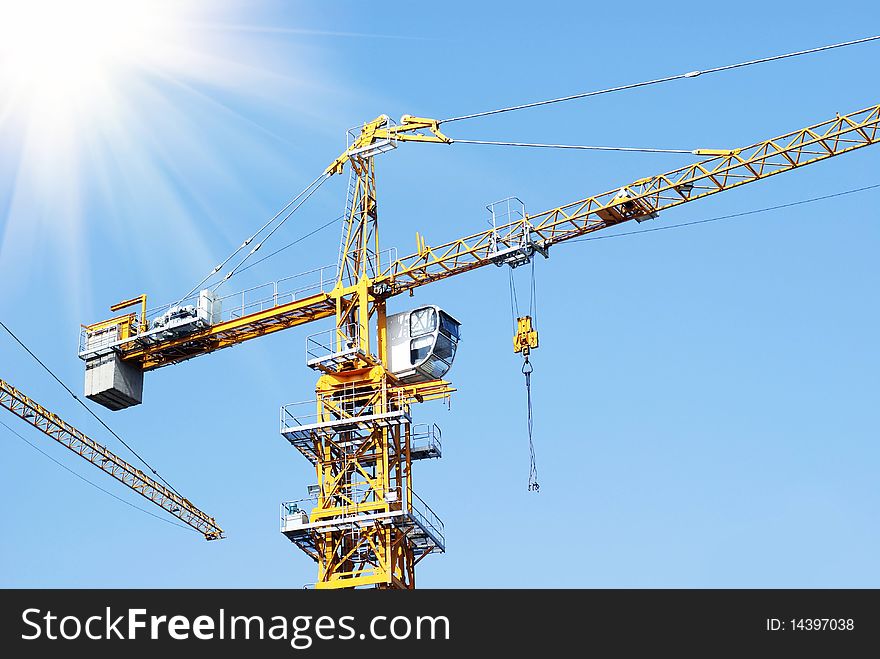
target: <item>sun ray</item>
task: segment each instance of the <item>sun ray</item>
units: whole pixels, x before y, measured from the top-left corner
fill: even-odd
[[[105,246],[131,258],[131,271],[150,272],[162,289],[180,272],[134,267],[156,261],[157,235],[174,235],[166,246],[165,262],[199,261],[199,270],[240,237],[223,228],[218,216],[223,207],[205,191],[219,188],[263,212],[265,203],[235,168],[237,160],[258,158],[286,173],[296,174],[295,165],[283,155],[293,146],[289,140],[242,111],[256,102],[264,113],[288,116],[292,109],[303,122],[321,114],[317,107],[290,108],[290,99],[304,97],[302,89],[324,92],[315,72],[298,71],[300,44],[262,39],[259,32],[211,29],[211,20],[235,23],[248,12],[248,4],[237,0],[155,0],[147,3],[118,0],[0,0],[0,192],[0,277],[33,268],[36,261],[53,271],[64,296],[85,296],[93,287],[89,246],[98,236]],[[237,148],[236,159],[223,158],[216,137]]]

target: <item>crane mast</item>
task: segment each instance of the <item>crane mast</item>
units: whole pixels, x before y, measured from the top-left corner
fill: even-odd
[[[388,118],[380,117],[364,126],[360,137],[327,171],[340,173],[347,159],[353,172],[340,252],[337,283],[330,295],[335,303],[335,327],[321,343],[328,350],[316,352],[308,364],[322,374],[317,381],[314,417],[302,415],[297,404],[282,408],[281,434],[317,468],[314,506],[307,516],[295,501],[282,504],[282,532],[318,563],[317,588],[375,587],[407,589],[415,587],[415,565],[429,553],[446,551],[442,522],[414,491],[412,482],[413,444],[412,404],[451,395],[450,384],[440,379],[406,385],[389,370],[385,297],[378,295],[375,283],[381,274],[374,154],[386,144]],[[396,140],[413,136],[402,131],[395,134]]]
[[[365,587],[412,588],[415,584],[414,566],[428,554],[446,551],[442,523],[413,490],[412,461],[440,455],[436,426],[419,432],[413,424],[412,409],[416,403],[449,397],[454,389],[441,375],[405,375],[393,367],[392,343],[403,330],[396,315],[391,337],[385,301],[401,293],[487,265],[522,265],[539,253],[546,257],[550,246],[632,220],[640,222],[657,217],[660,211],[877,143],[880,104],[739,149],[704,152],[709,158],[663,174],[643,178],[613,190],[532,215],[521,213],[478,233],[435,246],[416,234],[416,253],[382,263],[378,234],[375,156],[406,141],[452,144],[453,140],[442,133],[436,120],[407,116],[396,126],[384,115],[364,124],[358,137],[324,172],[328,176],[342,173],[347,163],[352,172],[336,276],[302,295],[224,320],[211,313],[212,298],[199,299],[198,321],[177,332],[148,327],[143,310],[84,327],[80,355],[91,368],[112,369],[110,389],[125,389],[121,401],[96,398],[109,406],[123,407],[140,402],[137,379],[142,373],[285,329],[333,316],[334,328],[309,338],[308,365],[320,373],[314,400],[281,408],[281,434],[315,466],[317,483],[309,489],[314,498],[310,512],[302,509],[303,501],[282,503],[282,532],[318,563],[317,588]],[[444,341],[451,346],[450,365],[458,337],[457,320],[431,306],[422,319],[430,322],[437,347]]]

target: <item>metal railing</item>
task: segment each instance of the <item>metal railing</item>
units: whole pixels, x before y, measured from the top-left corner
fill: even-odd
[[[405,498],[401,507],[405,514],[409,515],[411,519],[435,540],[439,542],[441,546],[445,546],[445,525],[428,504],[415,493],[404,487],[404,494],[409,497],[408,502]],[[301,506],[304,502],[311,502],[313,508],[317,503],[317,497],[307,497],[299,499],[283,502],[280,507],[280,528],[282,532],[288,531],[288,518],[301,513],[310,516],[310,511]],[[353,505],[348,508],[348,514],[355,517],[359,514],[359,506]],[[368,510],[372,512],[376,509],[370,505]]]
[[[223,320],[231,320],[279,306],[321,293],[327,293],[335,286],[337,278],[337,268],[335,264],[321,267],[237,292],[220,298],[223,304]]]
[[[318,418],[316,400],[307,400],[289,403],[280,407],[281,421],[280,426],[282,431],[286,428],[309,425],[317,422]]]
[[[280,426],[282,431],[286,428],[311,425],[323,421],[340,421],[378,414],[373,404],[364,405],[362,395],[350,399],[342,398],[336,399],[328,398],[322,406],[322,414],[318,414],[318,399],[293,402],[282,406],[280,410]],[[388,412],[404,410],[408,399],[403,391],[390,394],[387,400]],[[346,410],[356,410],[357,414],[351,414]]]
[[[440,428],[436,424],[424,423],[414,424],[412,428],[410,448],[412,452],[421,452],[434,450],[439,454],[442,450],[442,445],[441,441],[442,435]]]
[[[309,511],[299,505],[310,500],[313,504],[317,504],[317,498],[306,498],[290,501],[282,502],[280,508],[280,530],[283,532],[288,529],[288,518],[294,516],[298,513],[303,513],[308,517],[311,511]]]
[[[278,306],[323,292],[329,292],[335,286],[338,273],[336,263],[319,267],[222,296],[219,300],[223,307],[221,317],[222,321],[234,319]],[[200,294],[196,293],[176,303],[160,305],[147,310],[147,317],[152,319],[164,313],[174,306],[196,306]]]
[[[434,512],[415,492],[409,491],[410,498],[409,503],[409,513],[418,524],[438,541],[442,547],[445,547],[445,528],[443,522]]]
[[[263,311],[322,293],[329,293],[336,285],[339,278],[338,264],[330,264],[232,293],[219,298],[222,308],[219,322],[232,320]],[[132,336],[123,342],[116,337],[101,340],[97,343],[89,337],[85,328],[81,328],[79,335],[78,353],[109,348],[138,338],[142,320],[139,315],[132,327]],[[146,328],[151,328],[153,321],[175,307],[189,307],[198,308],[199,292],[173,303],[152,307],[146,311]],[[380,251],[378,260],[375,254],[370,253],[368,267],[373,276],[379,271],[378,266],[380,262],[388,264],[393,263],[397,258],[397,248],[392,247]],[[149,329],[141,334],[142,339],[149,339],[148,335],[154,333]]]
[[[367,255],[366,271],[369,276],[373,278],[377,277],[387,271],[388,266],[396,261],[398,257],[398,251],[396,247],[392,247],[378,251],[378,258],[377,253],[369,249]],[[349,286],[355,283],[351,275],[342,278],[344,286]],[[386,271],[381,270],[383,264],[385,264]]]
[[[79,336],[78,355],[86,351],[101,351],[119,343],[119,325],[97,331],[89,332],[85,327],[81,327]]]
[[[496,253],[506,248],[512,247],[507,240],[502,240],[498,233],[498,227],[502,227],[517,223],[521,223],[523,227],[523,236],[519,238],[520,242],[526,240],[528,236],[528,227],[523,203],[518,197],[509,197],[490,204],[486,207],[490,215],[489,223],[492,228],[490,252]]]
[[[229,294],[218,299],[222,304],[222,321],[235,319],[318,294],[331,292],[338,280],[338,264],[329,264]],[[147,318],[152,319],[164,313],[174,306],[196,306],[200,294],[196,293],[172,305],[167,304],[147,309]],[[393,247],[380,251],[380,261],[389,263],[397,258],[397,249]],[[375,255],[371,255],[370,266],[374,268]]]
[[[336,264],[324,266],[232,293],[217,299],[223,305],[219,322],[231,320],[286,304],[322,293],[328,293],[335,287],[338,277],[338,272]],[[110,330],[106,341],[102,338],[96,340],[93,332],[91,337],[84,327],[80,329],[79,352],[107,349],[122,342]],[[198,308],[199,292],[175,303],[153,307],[147,310],[146,317],[149,321],[146,327],[151,328],[153,320],[163,315],[175,307],[187,307]],[[137,339],[142,320],[138,317],[132,328],[133,333],[129,340]],[[149,329],[139,335],[146,340],[153,332]]]
[[[336,327],[313,334],[308,336],[306,342],[306,363],[323,359],[335,354],[355,352],[360,346],[360,338],[362,334],[362,329],[359,324],[351,327]]]

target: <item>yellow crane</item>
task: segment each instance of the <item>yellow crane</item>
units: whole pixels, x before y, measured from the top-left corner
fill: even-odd
[[[877,143],[880,104],[741,148],[694,152],[704,160],[532,215],[508,203],[494,214],[492,228],[434,246],[417,233],[414,254],[387,260],[379,246],[374,158],[403,142],[452,143],[435,120],[405,115],[397,126],[385,115],[364,124],[357,138],[325,171],[322,179],[351,170],[342,246],[334,273],[314,272],[315,282],[286,294],[276,286],[267,301],[239,307],[224,317],[221,301],[209,290],[202,290],[193,305],[172,307],[159,318],[147,319],[143,296],[113,306],[114,311],[140,302],[142,310],[83,327],[80,356],[86,363],[86,395],[114,410],[140,403],[144,372],[179,362],[275,332],[325,318],[334,318],[334,328],[307,339],[308,366],[320,372],[313,402],[281,408],[281,434],[315,466],[317,479],[310,511],[297,502],[282,504],[282,532],[318,563],[317,588],[368,587],[413,588],[415,565],[428,554],[446,551],[442,523],[413,490],[412,465],[415,460],[441,454],[437,427],[420,428],[412,423],[411,409],[416,403],[447,397],[455,390],[444,378],[452,363],[459,337],[459,322],[447,312],[431,305],[387,317],[386,300],[419,287],[491,264],[518,267],[559,243],[632,220],[642,223],[664,210]],[[537,346],[537,335],[527,317],[520,320],[513,347],[521,353]]]
[[[38,403],[4,380],[0,379],[0,405],[56,441],[200,533],[209,541],[223,538],[223,531],[214,519],[199,509],[178,493],[151,478]]]

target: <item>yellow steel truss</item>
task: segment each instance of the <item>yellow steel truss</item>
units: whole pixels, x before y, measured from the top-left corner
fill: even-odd
[[[346,588],[364,586],[409,589],[415,586],[414,566],[432,550],[418,552],[412,535],[414,527],[398,521],[411,518],[413,502],[410,424],[387,426],[372,421],[364,431],[342,424],[337,432],[313,435],[319,496],[309,521],[319,526],[313,532],[314,556],[318,564],[317,588]],[[342,421],[362,417],[379,417],[391,411],[408,415],[412,403],[440,396],[448,396],[452,389],[442,380],[406,388],[387,371],[385,298],[377,296],[374,281],[380,271],[374,160],[367,150],[378,140],[393,138],[436,142],[445,139],[432,121],[416,120],[409,122],[409,130],[430,130],[431,136],[402,132],[388,133],[387,118],[381,117],[365,125],[360,138],[327,171],[340,172],[347,158],[356,178],[343,232],[337,285],[332,294],[336,302],[336,340],[339,350],[345,344],[359,343],[357,356],[319,379],[316,389],[318,422]],[[371,320],[375,317],[375,355],[371,343]]]
[[[528,230],[536,245],[543,248],[630,220],[645,218],[654,213],[877,143],[880,120],[880,104],[799,130],[659,175],[643,178],[620,188],[526,217]],[[420,238],[417,252],[393,262],[380,279],[387,282],[393,295],[494,262],[493,242],[512,243],[519,239],[524,222],[512,223],[433,247],[429,246]]]
[[[413,510],[411,435],[408,425],[389,426],[371,422],[354,430],[358,415],[369,417],[390,412],[408,413],[414,403],[450,395],[452,388],[444,380],[404,386],[387,370],[385,300],[391,296],[498,261],[501,248],[522,249],[528,259],[536,251],[546,254],[549,246],[628,221],[655,217],[659,211],[877,143],[880,104],[740,149],[703,152],[709,159],[615,189],[434,247],[417,234],[417,252],[382,266],[379,255],[374,155],[403,141],[450,143],[435,120],[405,116],[399,126],[392,126],[385,115],[363,125],[360,135],[327,169],[325,174],[339,174],[349,162],[356,178],[346,217],[335,289],[218,324],[173,339],[142,341],[135,333],[115,347],[120,357],[150,370],[294,326],[335,316],[337,346],[356,344],[360,348],[349,361],[325,370],[316,385],[318,419],[336,429],[312,436],[319,490],[317,505],[309,517],[313,542],[304,548],[318,563],[318,588],[367,586],[414,588],[414,565],[432,550],[418,552],[409,528],[389,521]],[[514,348],[524,351],[537,346],[537,335],[522,318]]]
[[[382,117],[366,124],[361,138],[330,166],[327,172],[341,171],[338,162],[351,161],[358,172],[360,206],[350,207],[339,284],[333,293],[322,293],[211,326],[184,337],[148,342],[139,341],[135,335],[116,349],[124,360],[139,364],[143,370],[150,370],[247,341],[264,335],[338,314],[340,305],[351,304],[354,297],[358,297],[357,309],[363,309],[364,295],[370,295],[376,305],[391,296],[495,262],[492,246],[517,241],[525,225],[535,246],[545,249],[555,244],[699,199],[877,143],[880,120],[880,104],[861,110],[714,157],[662,174],[644,178],[622,187],[526,217],[525,222],[515,222],[431,247],[420,234],[417,251],[380,268],[375,218],[375,176],[368,148],[379,139],[444,143],[449,139],[430,130],[437,123],[423,119],[389,129],[380,128]],[[363,276],[369,264],[376,272],[368,277]],[[429,134],[405,133],[405,129],[425,132]]]
[[[408,426],[381,427],[374,425],[360,442],[353,431],[342,431],[329,438],[315,440],[315,448],[320,456],[316,468],[320,490],[317,506],[311,513],[310,522],[337,520],[332,530],[314,533],[319,565],[317,588],[333,588],[369,585],[405,588],[413,588],[415,559],[405,530],[388,523],[387,514],[398,511],[412,499],[406,495],[411,483],[410,436]],[[380,365],[369,369],[352,369],[321,377],[317,386],[319,419],[355,417],[366,412],[379,415],[395,409],[408,412],[408,401],[396,395],[389,376]]]
[[[197,508],[185,498],[154,480],[113,453],[5,381],[0,378],[0,405],[125,485],[204,535],[207,540],[223,538],[223,531],[211,517]]]

